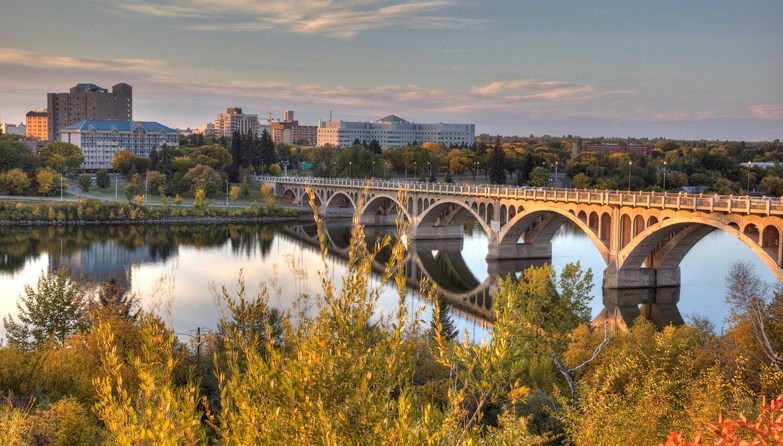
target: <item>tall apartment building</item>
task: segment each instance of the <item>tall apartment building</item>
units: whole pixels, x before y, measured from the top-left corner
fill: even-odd
[[[37,140],[48,140],[48,112],[45,108],[44,110],[32,110],[26,114],[26,120],[25,124],[26,128],[25,133],[26,138]]]
[[[309,126],[299,125],[298,121],[294,119],[294,113],[291,109],[284,112],[284,121],[269,121],[270,133],[274,142],[281,142],[288,144],[315,145],[317,142],[318,126]]]
[[[179,131],[155,122],[120,121],[104,120],[84,120],[61,129],[61,141],[77,145],[81,148],[84,160],[81,168],[90,170],[111,169],[111,161],[115,153],[120,150],[126,150],[138,156],[148,157],[152,149],[160,150],[164,144],[172,148],[179,148]]]
[[[230,138],[236,130],[242,134],[246,134],[250,133],[254,135],[257,133],[258,125],[258,116],[254,114],[244,114],[241,108],[237,107],[227,108],[227,112],[219,114],[214,124],[214,135],[218,137],[224,136]]]
[[[78,84],[70,89],[69,93],[47,93],[48,117],[48,139],[52,141],[60,141],[60,129],[83,120],[109,120],[132,121],[132,87],[124,83],[120,83],[113,86],[111,92],[94,84]]]
[[[417,143],[431,142],[444,144],[446,146],[467,146],[475,143],[475,124],[451,124],[437,123],[431,124],[411,123],[392,114],[382,119],[366,122],[332,121],[318,121],[317,143],[320,147],[327,144],[339,147],[347,147],[352,145],[355,140],[366,142],[377,140],[381,147],[403,147]]]

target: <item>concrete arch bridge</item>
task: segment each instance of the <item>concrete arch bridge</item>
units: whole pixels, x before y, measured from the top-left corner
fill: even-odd
[[[368,227],[394,224],[398,214],[409,220],[408,238],[412,241],[462,239],[463,225],[468,218],[474,218],[489,237],[487,260],[551,259],[551,240],[559,228],[568,221],[581,228],[594,244],[606,263],[602,287],[610,289],[676,287],[680,285],[680,262],[695,244],[714,230],[723,230],[741,241],[760,257],[783,284],[783,203],[777,198],[764,198],[709,195],[565,189],[549,189],[478,185],[454,185],[439,183],[406,183],[370,180],[293,177],[259,177],[260,182],[273,185],[276,194],[298,204],[307,204],[306,188],[312,189],[322,217],[349,217],[359,212],[361,223]]]

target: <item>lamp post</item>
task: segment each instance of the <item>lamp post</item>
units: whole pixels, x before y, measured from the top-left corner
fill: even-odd
[[[372,176],[375,177],[375,160],[373,160],[372,163]]]
[[[60,176],[60,201],[63,201],[63,177],[61,173]]]
[[[229,180],[226,180],[226,206],[228,206],[229,198]]]
[[[747,181],[746,195],[749,196],[750,178],[751,173],[750,170],[748,170]]]
[[[473,163],[473,180],[474,184],[476,180],[476,175],[478,167],[478,163],[479,162],[475,161]]]
[[[427,180],[431,180],[432,178],[432,174],[431,163],[428,161],[427,163],[429,171],[429,179]]]
[[[118,176],[115,172],[114,176],[115,178],[115,200],[119,199],[118,198]]]
[[[414,163],[414,176],[418,181],[418,164],[416,160]]]
[[[663,185],[664,195],[666,191],[666,177],[667,161],[664,161],[663,164],[664,168],[663,181]]]
[[[559,164],[557,160],[555,163],[555,175],[554,182],[555,190],[557,190],[559,181],[558,172],[558,166]]]
[[[631,171],[632,161],[629,161],[628,163],[629,167],[628,178],[628,192],[630,192],[631,188]]]
[[[349,176],[350,178],[354,177],[352,175],[352,161],[349,161]]]

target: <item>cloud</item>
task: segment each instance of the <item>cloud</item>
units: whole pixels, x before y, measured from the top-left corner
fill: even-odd
[[[623,89],[603,91],[597,91],[592,85],[582,85],[569,82],[552,80],[542,81],[538,80],[522,79],[523,80],[499,81],[490,82],[484,85],[472,87],[470,91],[472,95],[483,98],[493,98],[508,102],[518,103],[523,102],[581,102],[603,98],[608,99],[617,99],[637,94],[634,90]]]
[[[95,71],[138,74],[143,74],[157,81],[174,82],[173,76],[165,69],[166,63],[162,61],[153,59],[99,59],[65,56],[53,56],[12,48],[0,48],[0,65],[18,66],[39,69],[72,69],[86,71]]]
[[[755,118],[765,120],[779,120],[783,118],[783,104],[769,104],[765,105],[753,105],[748,107],[748,110],[752,113]]]
[[[392,2],[381,0],[334,0],[330,1],[314,0],[297,1],[283,0],[162,0],[137,1],[114,1],[114,6],[119,10],[147,16],[170,19],[181,19],[184,23],[178,24],[186,29],[210,31],[226,30],[247,32],[273,30],[309,34],[319,34],[337,38],[349,39],[366,30],[385,28],[433,29],[452,29],[477,28],[485,24],[483,20],[438,14],[455,5],[455,0],[399,0]]]

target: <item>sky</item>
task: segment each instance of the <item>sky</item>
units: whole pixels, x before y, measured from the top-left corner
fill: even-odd
[[[394,114],[413,122],[475,123],[477,134],[603,137],[660,137],[678,139],[783,140],[783,0],[660,0],[644,2],[621,0],[171,0],[29,0],[4,3],[0,9],[0,122],[20,123],[28,110],[45,108],[47,92],[65,92],[77,83],[94,83],[106,88],[122,81],[133,86],[133,118],[180,128],[198,128],[229,107],[238,106],[246,113],[283,118],[283,110],[293,110],[300,124],[315,125],[319,119],[366,121]]]

